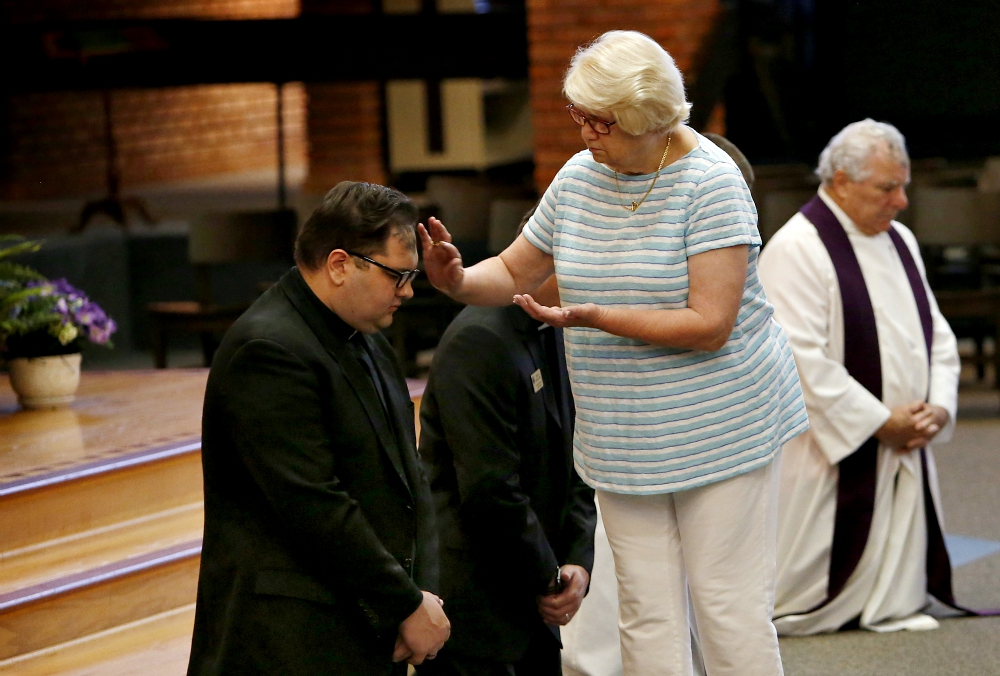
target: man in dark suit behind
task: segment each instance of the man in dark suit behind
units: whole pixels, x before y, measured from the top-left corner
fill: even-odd
[[[469,307],[462,311],[444,335],[437,349],[421,409],[420,453],[430,468],[441,550],[441,589],[453,626],[453,636],[438,658],[418,668],[419,676],[561,675],[558,625],[564,625],[575,614],[586,591],[593,562],[593,539],[596,517],[594,494],[575,473],[572,457],[574,407],[565,368],[561,331],[541,324],[514,304],[497,308]],[[550,304],[559,304],[553,277],[539,291]]]
[[[414,231],[417,209],[404,195],[383,186],[345,182],[333,188],[303,226],[296,241],[296,265],[231,327],[214,358],[206,392],[203,422],[205,532],[189,675],[325,674],[366,676],[405,673],[404,659],[416,664],[435,655],[449,635],[449,624],[437,595],[437,546],[430,490],[415,453],[413,409],[402,374],[380,329],[387,327],[401,301],[412,295],[411,282],[417,262]]]

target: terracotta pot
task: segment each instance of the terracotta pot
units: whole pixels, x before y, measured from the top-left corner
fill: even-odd
[[[74,400],[76,391],[79,385],[81,356],[79,352],[74,354],[41,357],[12,359],[8,363],[11,385],[18,396],[18,400],[22,407],[27,409],[54,408],[66,406]]]

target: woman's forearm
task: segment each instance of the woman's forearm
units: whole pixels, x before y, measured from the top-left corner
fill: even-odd
[[[605,332],[659,346],[708,351],[720,350],[728,340],[733,330],[734,322],[719,317],[709,318],[690,308],[671,310],[641,310],[602,308],[598,306],[593,320],[590,325]]]
[[[458,276],[458,280],[444,287],[438,287],[454,299],[467,304],[483,306],[497,306],[509,304],[515,294],[531,293],[553,273],[553,257],[542,252],[526,240],[522,235],[499,255],[485,260],[468,268],[462,268],[460,259],[449,262]]]
[[[514,294],[518,293],[516,281],[513,275],[499,256],[495,256],[464,269],[461,285],[447,295],[464,304],[480,306],[499,306],[509,304]]]

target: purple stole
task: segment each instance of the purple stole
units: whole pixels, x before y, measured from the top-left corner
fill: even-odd
[[[849,374],[877,398],[882,399],[882,375],[876,322],[867,287],[848,235],[834,214],[817,194],[799,211],[815,226],[835,268],[842,298],[844,322],[844,365]],[[827,604],[839,594],[860,560],[869,535],[874,507],[877,472],[877,439],[871,437],[858,449],[839,463],[837,500],[827,598],[808,613]],[[926,452],[920,448],[928,542],[926,565],[928,592],[942,602],[957,608],[952,592],[951,567],[929,485]],[[933,330],[930,306],[923,281],[910,251],[894,227],[888,233],[899,255],[915,298],[929,358],[931,354]]]

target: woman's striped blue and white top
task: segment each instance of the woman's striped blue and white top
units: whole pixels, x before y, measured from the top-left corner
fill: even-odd
[[[689,257],[715,248],[750,245],[746,284],[734,330],[724,348],[713,352],[661,347],[587,328],[565,329],[567,361],[577,410],[574,455],[577,471],[593,488],[620,493],[651,494],[682,490],[729,478],[767,464],[782,444],[809,427],[793,356],[784,333],[774,320],[756,271],[761,240],[756,227],[757,214],[747,186],[734,162],[718,147],[699,134],[700,146],[663,170],[649,196],[634,214],[621,207],[612,170],[594,161],[589,151],[580,152],[564,165],[548,189],[523,233],[532,244],[553,256],[563,306],[592,302],[610,307],[640,309],[675,309],[687,307]],[[643,195],[654,175],[618,176],[625,204]]]

